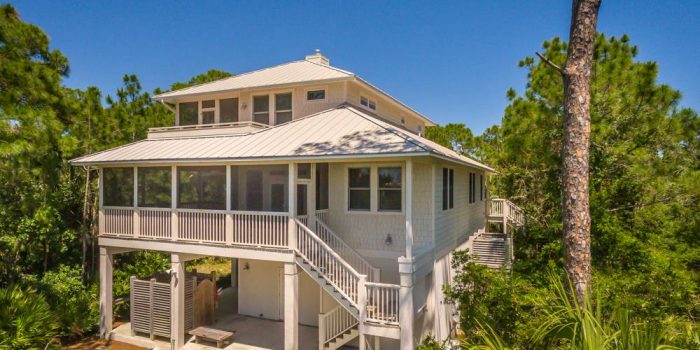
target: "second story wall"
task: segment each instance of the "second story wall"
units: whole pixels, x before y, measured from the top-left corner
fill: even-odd
[[[376,114],[392,123],[403,127],[413,133],[419,133],[423,135],[425,131],[425,122],[419,119],[390,99],[380,94],[370,90],[357,83],[349,83],[347,90],[347,99],[348,103],[359,107]]]

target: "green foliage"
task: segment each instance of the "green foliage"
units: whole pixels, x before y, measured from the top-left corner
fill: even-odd
[[[80,266],[61,266],[57,270],[48,272],[40,279],[40,288],[44,295],[51,296],[48,300],[54,313],[58,316],[61,327],[61,332],[63,336],[82,335],[95,330],[99,321],[99,308],[97,288],[97,283],[87,285],[83,284]]]
[[[12,350],[18,349],[43,349],[46,344],[50,342],[55,335],[58,327],[49,305],[42,294],[31,288],[22,288],[16,284],[0,290],[0,348]]]
[[[204,73],[198,75],[192,78],[186,82],[176,82],[171,85],[171,91],[182,89],[188,87],[195,85],[206,83],[222,79],[233,76],[233,74],[224,71],[212,69]]]

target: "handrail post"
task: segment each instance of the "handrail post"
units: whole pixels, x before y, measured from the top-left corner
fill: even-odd
[[[361,349],[365,348],[363,344],[365,339],[365,324],[367,317],[367,308],[368,300],[366,283],[367,281],[367,275],[360,275],[358,282],[358,301],[357,305],[359,313],[358,321],[359,321],[358,327],[360,343],[360,347]]]
[[[289,163],[288,170],[288,246],[290,250],[296,250],[297,246],[296,241],[296,226],[295,222],[296,206],[296,168],[295,163]]]
[[[319,317],[318,338],[319,350],[324,350],[325,339],[326,329],[326,325],[325,314],[319,313]]]

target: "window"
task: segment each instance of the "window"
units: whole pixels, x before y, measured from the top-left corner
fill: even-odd
[[[103,206],[116,206],[133,207],[134,168],[104,168],[103,171]]]
[[[361,96],[360,99],[360,104],[363,106],[368,107],[368,105],[369,103],[367,98],[363,96]]]
[[[476,182],[476,175],[477,174],[469,172],[469,203],[474,203],[476,202],[475,198],[476,198],[475,194]]]
[[[454,169],[444,168],[443,169],[442,197],[442,204],[443,210],[446,210],[454,208]]]
[[[219,100],[219,107],[220,123],[226,123],[237,122],[239,121],[238,98],[231,98],[229,99],[225,99]]]
[[[292,121],[292,93],[286,93],[284,94],[275,94],[275,124],[277,125]]]
[[[309,163],[299,163],[301,164],[297,164],[297,178],[300,179],[310,180],[311,178],[311,164]]]
[[[253,121],[262,124],[269,125],[269,96],[266,95],[262,96],[253,96]]]
[[[199,123],[198,116],[198,102],[188,102],[186,103],[179,103],[178,107],[179,113],[179,125],[185,126],[188,125],[196,125]]]
[[[211,124],[215,123],[215,107],[216,103],[215,100],[205,100],[207,101],[202,101],[202,124]]]
[[[171,185],[172,179],[170,167],[140,167],[138,170],[138,207],[144,207],[171,208]]]
[[[307,101],[325,100],[325,90],[309,90],[311,91],[307,91]]]
[[[381,167],[377,169],[378,179],[378,211],[402,211],[402,193],[401,189],[402,185],[402,176],[400,167]]]
[[[372,100],[370,100],[369,103],[369,108],[373,110],[376,110],[376,102]]]
[[[226,184],[225,167],[221,166],[202,166],[200,167],[178,167],[178,208],[193,209],[209,209],[226,210]]]
[[[307,192],[308,189],[307,184],[297,184],[297,201],[296,206],[297,216],[304,216],[308,214],[307,203],[308,205],[307,197],[308,193]]]
[[[484,176],[482,173],[480,176],[480,201],[483,201],[484,199]]]
[[[370,211],[370,167],[364,168],[350,168],[348,173],[349,179],[349,198],[348,209],[350,210],[365,211]]]
[[[231,202],[231,210],[240,210],[239,198],[240,194],[239,188],[240,186],[240,171],[239,166],[231,166],[230,179],[231,186],[230,190]]]
[[[324,210],[329,208],[329,180],[328,163],[317,163],[316,166],[316,210]]]

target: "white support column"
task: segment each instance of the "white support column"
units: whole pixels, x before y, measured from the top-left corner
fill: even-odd
[[[296,228],[294,223],[294,219],[296,216],[296,167],[294,163],[289,163],[288,172],[288,216],[289,214],[288,223],[288,244],[289,248],[293,250],[296,249]]]
[[[185,261],[181,255],[176,253],[171,253],[171,349],[176,350],[184,346],[185,330],[185,285],[186,281],[185,274]]]
[[[367,275],[362,275],[358,282],[357,292],[358,296],[358,300],[357,304],[359,308],[359,346],[359,350],[366,350],[366,336],[366,328],[365,324],[367,316],[367,306],[368,298],[366,286],[367,279]]]
[[[138,209],[138,167],[134,167],[133,184],[133,209],[134,207],[133,214],[133,234],[137,239],[140,235],[140,213]]]
[[[308,226],[312,231],[316,232],[316,185],[316,163],[311,163],[311,180],[308,186],[308,207],[307,211],[308,217]]]
[[[176,210],[177,208],[177,185],[178,183],[176,166],[171,166],[171,240],[178,240],[178,219]]]
[[[100,257],[99,255],[100,303],[100,338],[107,339],[112,330],[113,306],[113,256],[107,247],[100,247],[99,249]]]
[[[230,213],[232,206],[231,192],[232,188],[231,177],[231,165],[226,165],[226,207],[227,213],[225,219],[225,242],[229,245],[233,243],[233,217],[231,213]],[[232,276],[233,279],[233,273]]]
[[[284,350],[298,350],[298,335],[299,331],[298,320],[298,314],[299,308],[298,303],[299,299],[298,274],[297,266],[295,262],[285,263],[284,270],[284,338]]]
[[[99,196],[98,200],[99,200],[98,223],[98,234],[100,235],[104,234],[104,228],[105,230],[104,223],[105,223],[104,216],[103,206],[104,190],[104,183],[103,168],[99,168],[99,175],[98,182],[99,192]]]
[[[413,229],[412,224],[413,210],[413,162],[410,158],[406,160],[405,171],[405,180],[406,184],[405,197],[405,222],[406,244],[406,252],[405,257],[409,259],[413,258]]]
[[[400,350],[411,350],[415,349],[414,329],[414,316],[415,312],[414,307],[413,292],[414,280],[413,276],[414,272],[414,260],[411,258],[399,257],[399,266],[400,282],[399,299],[400,303],[399,308],[400,346]]]

